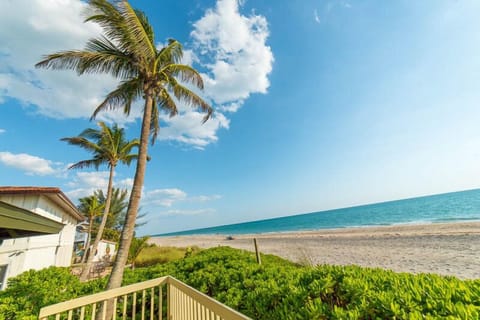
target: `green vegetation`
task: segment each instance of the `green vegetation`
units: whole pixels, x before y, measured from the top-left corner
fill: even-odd
[[[130,141],[126,138],[125,130],[116,124],[110,127],[103,122],[98,122],[100,130],[90,128],[86,129],[78,136],[74,137],[62,138],[61,140],[67,142],[72,145],[78,146],[88,151],[93,155],[92,159],[82,160],[70,166],[69,169],[78,169],[94,167],[98,170],[101,165],[107,165],[109,168],[109,177],[106,200],[104,204],[104,212],[94,241],[91,250],[92,252],[96,252],[104,230],[110,211],[110,206],[112,197],[113,183],[113,178],[116,166],[120,163],[128,165],[134,160],[138,158],[138,154],[132,150],[138,147],[140,142],[137,138]],[[94,254],[89,254],[84,268],[81,275],[81,280],[86,281],[89,275],[93,262]],[[88,232],[91,234],[91,227]]]
[[[152,266],[158,264],[163,264],[169,262],[180,260],[189,255],[194,255],[200,251],[200,248],[196,247],[196,246],[188,248],[170,247],[160,247],[155,245],[151,245],[142,249],[140,253],[135,260],[135,267],[145,267]]]
[[[468,281],[428,274],[415,275],[368,268],[331,266],[303,267],[271,255],[262,255],[262,265],[256,264],[253,253],[224,247],[200,251],[193,256],[172,262],[133,270],[125,270],[124,285],[158,277],[169,274],[211,296],[254,319],[478,319],[480,315],[480,280]],[[33,319],[42,306],[90,293],[101,291],[105,284],[104,279],[81,283],[64,268],[49,268],[37,272],[29,271],[10,281],[8,289],[0,294],[0,319]]]

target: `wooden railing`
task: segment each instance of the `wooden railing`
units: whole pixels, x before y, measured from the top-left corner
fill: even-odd
[[[117,320],[137,319],[146,320],[224,320],[245,320],[249,318],[170,276],[164,277],[130,285],[75,299],[42,308],[39,315],[39,320],[60,319],[71,320],[75,319],[84,320],[107,320],[108,309],[114,310],[112,319]]]

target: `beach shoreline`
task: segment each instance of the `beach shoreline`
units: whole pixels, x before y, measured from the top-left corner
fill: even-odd
[[[250,234],[232,234],[233,240],[228,240],[226,235],[188,235],[152,237],[149,242],[162,246],[184,247],[195,246],[206,248],[224,246],[253,251],[253,238],[257,239],[261,253],[272,254],[297,262],[314,265],[322,264],[341,265],[358,265],[366,267],[376,267],[393,270],[399,272],[422,273],[432,273],[455,276],[464,279],[480,279],[480,221],[465,222],[422,224],[407,224],[386,226],[312,230],[308,231]]]

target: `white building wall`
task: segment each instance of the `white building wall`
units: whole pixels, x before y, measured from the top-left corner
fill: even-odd
[[[57,205],[47,198],[36,195],[22,195],[8,196],[0,195],[0,200],[25,209],[30,210],[38,214],[64,224],[63,228],[59,234],[47,235],[4,240],[0,247],[0,265],[8,265],[7,270],[6,279],[13,277],[28,270],[33,269],[37,270],[51,266],[70,266],[72,258],[74,240],[77,221],[71,216],[66,213]]]

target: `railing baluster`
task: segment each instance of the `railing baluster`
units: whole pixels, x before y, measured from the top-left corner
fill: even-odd
[[[96,309],[96,303],[93,303],[92,306],[92,320],[95,319]]]
[[[154,287],[152,287],[150,293],[150,320],[154,320],[154,315],[155,297]]]
[[[73,310],[69,310],[68,313],[68,320],[72,320],[73,312]]]
[[[171,311],[170,300],[171,296],[170,298],[171,292],[170,285],[168,282],[167,287],[167,319],[170,320],[171,318]]]
[[[125,295],[123,297],[123,315],[122,319],[125,320],[126,320],[127,307],[128,297],[129,296]]]
[[[146,290],[142,290],[142,308],[141,319],[144,320],[145,320],[145,304],[146,294]]]
[[[136,313],[136,300],[137,292],[134,292],[133,295],[132,313],[132,319],[135,319]]]
[[[163,302],[162,289],[162,285],[160,285],[159,288],[159,320],[162,320],[163,308]]]
[[[172,295],[172,309],[174,317],[173,320],[178,319],[179,315],[179,311],[178,307],[179,301],[179,296],[178,291],[174,286],[170,286],[170,288],[173,294]]]
[[[118,298],[116,297],[114,298],[113,307],[113,319],[111,320],[116,320],[117,312],[117,304]]]
[[[60,313],[58,313],[55,318],[56,320],[60,320]]]
[[[107,306],[108,300],[105,300],[103,304],[102,311],[102,320],[106,320]]]
[[[82,306],[81,309],[80,316],[80,320],[84,320],[85,312],[85,306]]]

